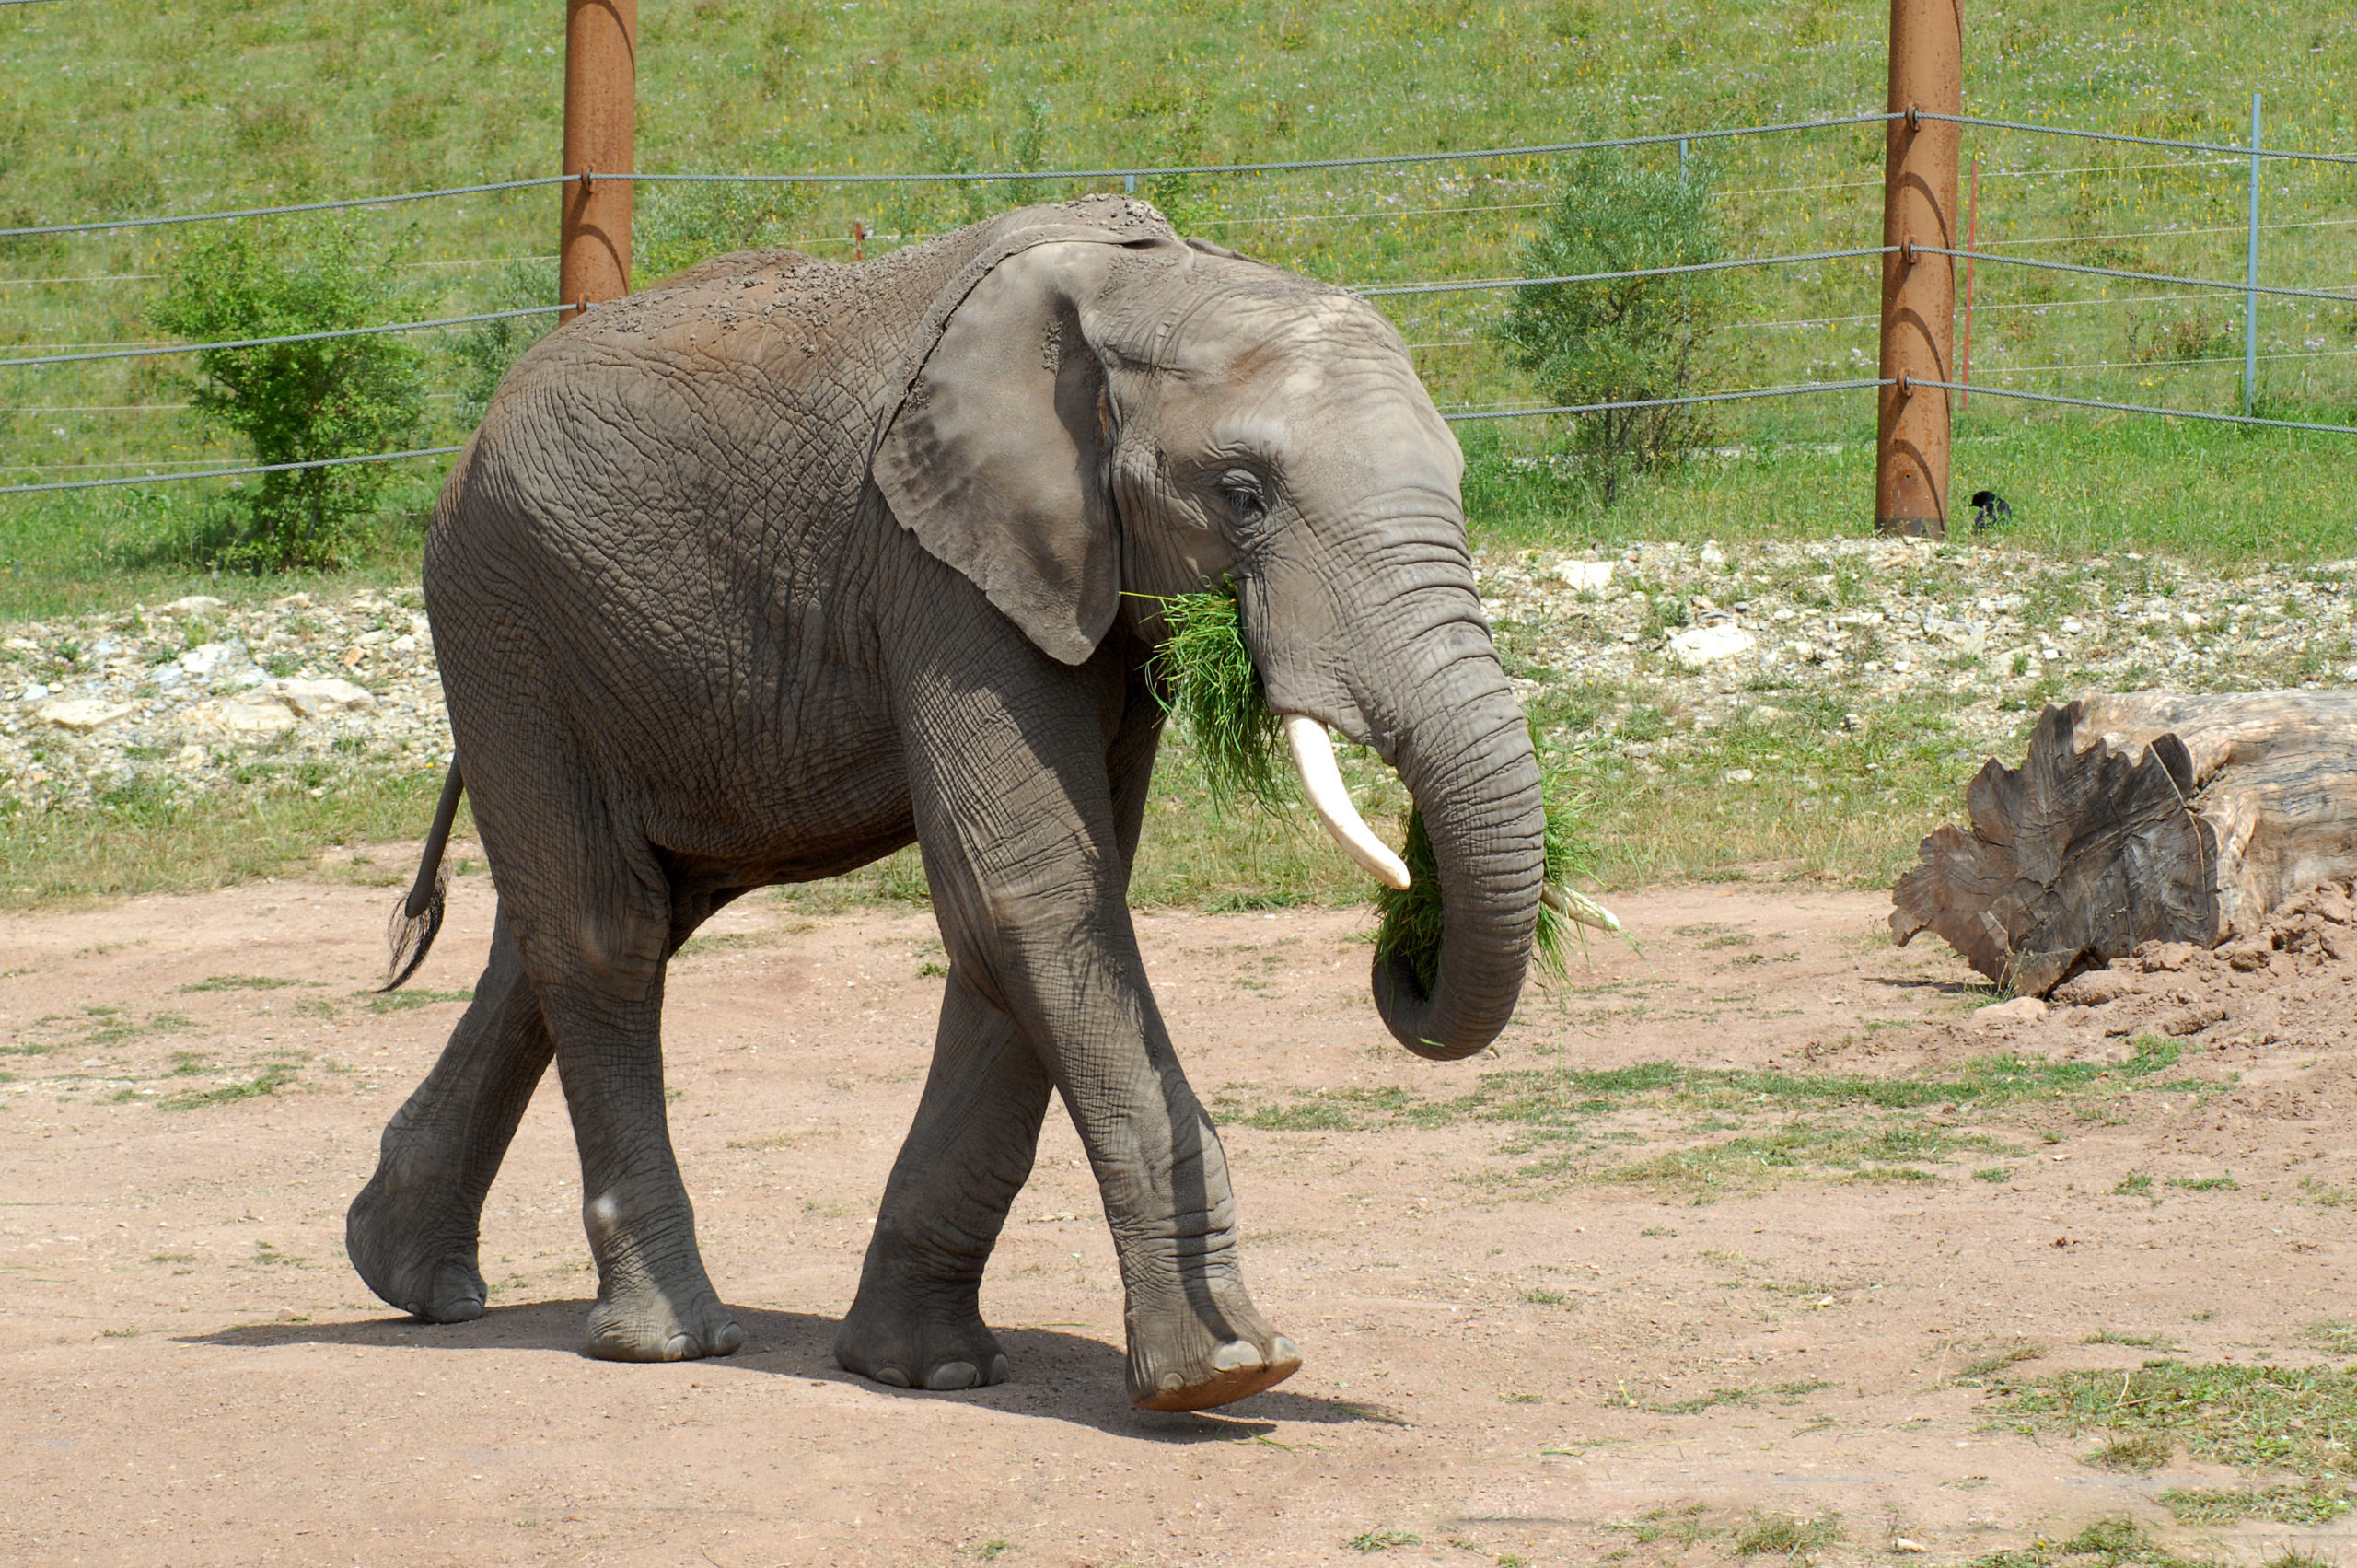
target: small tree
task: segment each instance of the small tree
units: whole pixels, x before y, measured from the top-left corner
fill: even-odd
[[[415,436],[426,399],[419,348],[398,333],[205,352],[198,356],[192,403],[205,417],[245,436],[261,464],[293,463],[397,450]],[[196,243],[180,258],[170,287],[148,316],[162,332],[199,341],[246,339],[343,329],[396,320],[406,305],[389,258],[373,265],[361,261],[359,232],[347,223],[258,229],[243,226]],[[225,563],[267,571],[335,563],[355,522],[371,515],[389,475],[384,465],[364,463],[265,474],[248,495],[249,528],[222,552]]]
[[[1686,396],[1711,368],[1713,340],[1726,298],[1717,273],[1530,287],[1516,290],[1498,333],[1515,365],[1533,376],[1546,398],[1565,406]],[[1712,261],[1723,255],[1719,228],[1701,184],[1617,157],[1590,156],[1573,166],[1568,188],[1522,257],[1526,276],[1583,275]],[[1577,416],[1569,446],[1589,461],[1608,506],[1631,472],[1658,470],[1711,439],[1711,422],[1697,405],[1617,411]]]
[[[458,381],[457,418],[462,427],[470,429],[481,423],[498,387],[517,359],[559,323],[555,313],[509,317],[480,323],[451,337],[447,347]],[[485,313],[545,306],[558,299],[559,273],[554,259],[520,258],[509,261],[495,273],[470,310]]]

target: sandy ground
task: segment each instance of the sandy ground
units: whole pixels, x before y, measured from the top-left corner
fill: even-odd
[[[456,1021],[454,1000],[379,1013],[362,993],[379,967],[387,891],[321,881],[0,920],[0,1559],[12,1563],[1066,1563],[1719,1562],[1760,1518],[1834,1516],[1842,1538],[1820,1560],[1957,1562],[2130,1512],[2180,1545],[2256,1562],[2290,1539],[2345,1562],[2356,1524],[2180,1531],[2152,1501],[2161,1486],[2234,1479],[2184,1460],[2150,1478],[2088,1469],[2090,1437],[2016,1433],[1957,1372],[1995,1347],[2044,1347],[2020,1372],[2138,1365],[2148,1353],[2088,1335],[2167,1336],[2186,1360],[2305,1362],[2304,1327],[2351,1315],[2346,1221],[2306,1196],[2349,1182],[2351,1011],[2288,1040],[2210,1025],[2198,1069],[2215,1093],[2139,1090],[2101,1113],[2044,1101],[1972,1122],[2012,1155],[1957,1155],[1929,1181],[1868,1181],[1821,1169],[1709,1195],[1598,1171],[1724,1135],[1657,1106],[1618,1112],[1580,1168],[1537,1176],[1511,1125],[1472,1117],[1346,1131],[1264,1131],[1235,1121],[1323,1090],[1402,1088],[1443,1101],[1502,1070],[1642,1062],[1916,1074],[1995,1049],[2083,1054],[2121,1043],[2056,1019],[2009,1035],[1969,1016],[1989,995],[1936,942],[1890,949],[1879,896],[1745,885],[1653,890],[1617,900],[1645,951],[1606,946],[1477,1062],[1425,1064],[1390,1044],[1365,997],[1364,919],[1351,912],[1141,916],[1148,960],[1195,1083],[1232,1113],[1229,1141],[1256,1298],[1307,1355],[1289,1385],[1210,1416],[1142,1415],[1122,1400],[1117,1276],[1093,1186],[1060,1109],[993,1265],[983,1302],[1016,1361],[1016,1382],[971,1395],[892,1392],[842,1374],[827,1351],[926,1060],[940,980],[929,916],[803,917],[766,898],[733,909],[674,966],[668,1028],[674,1127],[711,1272],[750,1335],[733,1359],[668,1365],[603,1365],[576,1351],[591,1291],[571,1141],[552,1077],[532,1108],[487,1208],[483,1260],[494,1307],[472,1326],[420,1326],[371,1301],[343,1257],[343,1209],[372,1168],[377,1133]],[[468,876],[419,993],[463,991],[486,947],[491,894]],[[2152,1196],[2112,1191],[2132,1171],[2161,1178]],[[2234,1191],[2165,1186],[2229,1171]]]

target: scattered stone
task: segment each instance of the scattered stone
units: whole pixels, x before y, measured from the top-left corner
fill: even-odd
[[[1615,569],[1611,562],[1571,560],[1563,562],[1558,568],[1557,575],[1565,585],[1575,590],[1595,591],[1609,586]]]
[[[334,679],[319,680],[291,679],[275,682],[267,689],[270,695],[282,701],[300,717],[309,719],[352,710],[370,710],[377,705],[375,697],[364,688],[346,679]]]
[[[208,617],[219,615],[228,608],[225,601],[212,596],[192,595],[176,600],[163,607],[165,611],[175,616],[194,617]]]
[[[2157,1032],[2174,1038],[2187,1038],[2225,1019],[2229,1013],[2223,1005],[2209,1001],[2168,1011],[2154,1019],[2153,1027]]]
[[[233,701],[220,706],[217,721],[221,726],[236,734],[253,735],[275,734],[293,727],[300,721],[295,709],[284,703],[275,701]]]
[[[70,699],[49,703],[37,711],[36,717],[56,726],[78,732],[93,731],[110,724],[134,711],[131,705],[112,703],[100,699]]]
[[[1974,1021],[1985,1027],[2005,1027],[2038,1023],[2046,1018],[2049,1009],[2045,1002],[2034,996],[2024,996],[1977,1009],[1973,1015]]]
[[[1673,633],[1668,640],[1668,649],[1674,660],[1690,667],[1698,667],[1730,658],[1750,651],[1757,644],[1752,634],[1731,623],[1690,628]]]

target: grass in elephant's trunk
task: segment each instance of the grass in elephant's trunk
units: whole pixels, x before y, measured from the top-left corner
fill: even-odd
[[[1291,826],[1287,808],[1299,799],[1295,775],[1283,752],[1279,717],[1267,705],[1261,679],[1241,637],[1237,600],[1225,585],[1220,589],[1156,599],[1167,631],[1149,665],[1166,711],[1187,727],[1200,757],[1213,809],[1225,812],[1248,804]],[[1547,781],[1542,882],[1549,890],[1534,932],[1534,955],[1551,974],[1564,976],[1576,922],[1620,929],[1608,913],[1569,887],[1569,877],[1591,869],[1593,857],[1582,818],[1582,798]],[[1419,808],[1410,815],[1401,855],[1411,876],[1409,889],[1378,889],[1377,957],[1403,958],[1428,993],[1437,981],[1445,917],[1436,862]]]

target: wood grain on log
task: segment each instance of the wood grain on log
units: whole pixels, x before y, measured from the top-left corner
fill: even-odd
[[[2147,693],[2092,696],[2041,714],[2020,769],[1989,761],[1967,791],[1971,831],[1946,825],[1922,842],[1919,864],[1896,885],[1890,928],[1900,946],[1926,928],[1946,940],[1980,972],[2017,993],[2043,994],[2074,971],[2098,967],[2148,941],[2191,942],[2206,947],[2252,929],[2280,902],[2321,882],[2357,875],[2357,692],[2292,691],[2196,696]]]

